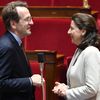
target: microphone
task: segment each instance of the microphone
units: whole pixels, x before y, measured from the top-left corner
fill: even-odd
[[[43,100],[45,100],[45,91],[44,86],[43,73],[44,65],[45,61],[45,57],[44,53],[37,53],[38,59],[38,61],[40,65],[41,78],[42,90],[42,94]]]
[[[38,57],[38,61],[40,64],[40,71],[43,71],[44,67],[45,57],[44,53],[37,53]]]

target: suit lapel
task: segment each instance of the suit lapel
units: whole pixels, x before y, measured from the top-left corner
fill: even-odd
[[[18,43],[11,33],[9,32],[7,32],[7,35],[10,40],[12,44],[14,49],[16,50],[18,55],[20,56],[18,57],[22,57],[24,61],[25,64],[26,62],[26,67],[27,71],[30,71],[28,72],[32,74],[30,67],[30,65],[25,53],[23,49],[22,50],[22,46],[21,48]],[[25,67],[25,66],[24,65],[24,67]]]

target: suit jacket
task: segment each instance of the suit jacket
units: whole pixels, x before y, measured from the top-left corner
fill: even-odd
[[[31,83],[29,79],[29,76],[30,78],[32,74],[30,68],[29,64],[26,59],[22,49],[21,48],[18,43],[15,39],[11,34],[12,33],[6,32],[5,35],[0,38],[0,100],[34,100],[34,88]]]
[[[69,66],[69,68],[67,74],[67,82],[69,86],[68,92],[67,90],[66,92],[66,96],[67,100],[100,100],[100,93],[99,89],[100,85],[100,53],[99,51],[96,47],[90,46],[85,49],[86,50],[81,51],[80,49],[76,50],[76,51],[73,57]]]

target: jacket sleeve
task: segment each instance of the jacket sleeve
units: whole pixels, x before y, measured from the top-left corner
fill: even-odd
[[[15,57],[13,50],[10,48],[0,48],[0,92],[25,92],[32,91],[32,85],[31,85],[29,77],[24,77],[26,78],[21,77],[23,78],[15,77],[17,78],[11,77],[11,76],[13,68],[11,67],[14,67],[14,59],[15,61],[14,57]]]

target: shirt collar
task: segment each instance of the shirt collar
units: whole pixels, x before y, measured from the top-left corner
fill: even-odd
[[[10,31],[9,31],[14,37],[18,43],[19,45],[19,47],[22,43],[21,39],[14,33]]]

